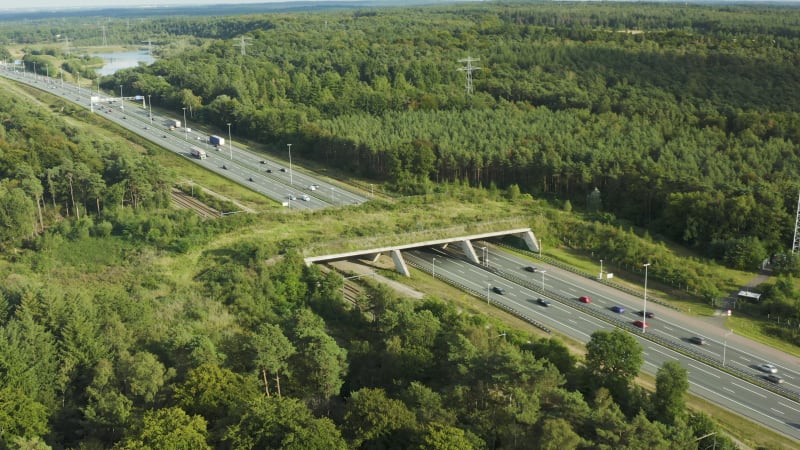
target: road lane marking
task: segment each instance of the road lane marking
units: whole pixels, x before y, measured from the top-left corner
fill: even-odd
[[[728,401],[736,404],[753,412],[761,415],[765,417],[773,420],[784,425],[784,421],[782,420],[766,414],[751,407],[735,400],[729,397],[723,395],[710,389],[700,385],[696,383],[691,383],[696,387],[707,391]]]
[[[674,331],[673,328],[669,327],[670,326],[663,325],[662,328],[669,331]]]
[[[715,374],[696,366],[692,364],[688,364],[688,366],[707,374],[711,376],[713,376],[719,379],[721,378],[719,375]]]
[[[774,411],[779,414],[784,415],[785,415],[785,413],[774,408],[770,408],[770,410]]]
[[[735,395],[735,391],[726,387],[723,387],[722,389],[727,391],[730,392],[730,393]]]
[[[656,348],[651,346],[648,346],[648,349],[658,353],[668,358],[674,358],[674,355],[666,354],[668,353],[663,352]]]
[[[767,397],[766,395],[759,393],[740,385],[736,383],[732,382],[731,384],[739,388],[747,391],[766,399]]]
[[[797,412],[800,412],[800,409],[797,409],[785,404],[785,403],[778,401],[777,403],[782,406],[786,408],[790,409]]]

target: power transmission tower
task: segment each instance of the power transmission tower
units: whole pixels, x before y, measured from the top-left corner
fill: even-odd
[[[67,35],[64,35],[63,39],[65,43],[65,55],[69,57],[70,55],[69,39],[68,39]]]
[[[241,50],[241,54],[242,56],[246,56],[246,46],[249,45],[245,40],[247,39],[251,39],[251,38],[243,36],[241,36],[239,45]]]
[[[800,193],[799,195],[798,202],[798,206],[796,215],[796,219],[792,249],[792,255],[800,248],[800,235],[799,231],[800,227]]]
[[[472,72],[481,69],[480,67],[474,66],[471,64],[480,60],[479,58],[475,59],[468,57],[467,58],[458,60],[459,63],[466,63],[466,66],[460,68],[457,70],[466,72],[466,92],[469,96],[473,91],[472,80]]]
[[[101,25],[102,33],[102,46],[105,47],[107,46],[106,29],[105,25],[103,25],[102,27]]]
[[[152,39],[148,39],[147,41],[141,41],[142,43],[147,42],[148,46],[148,56],[152,56]]]

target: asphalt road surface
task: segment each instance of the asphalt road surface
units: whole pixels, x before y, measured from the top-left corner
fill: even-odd
[[[630,331],[638,330],[631,322],[642,319],[638,313],[643,308],[643,299],[635,299],[625,294],[613,294],[608,287],[571,273],[508,253],[490,248],[488,253],[490,266],[513,273],[529,285],[540,287],[543,283],[547,293],[552,293],[550,307],[541,306],[536,300],[545,295],[506,279],[466,260],[458,249],[421,249],[405,252],[406,259],[430,269],[434,255],[436,276],[452,280],[483,295],[490,303],[500,303],[520,311],[562,334],[586,343],[594,331],[618,328]],[[665,361],[678,361],[688,370],[691,392],[765,425],[796,440],[800,440],[800,403],[764,388],[761,384],[769,386],[755,366],[765,362],[761,357],[745,348],[734,347],[723,342],[709,340],[707,345],[700,346],[690,343],[690,337],[703,335],[703,329],[694,329],[681,320],[681,314],[659,305],[648,304],[648,310],[655,312],[655,317],[647,320],[646,333],[668,340],[676,346],[721,362],[724,354],[726,366],[742,370],[746,374],[743,379],[642,337],[638,333],[634,334],[642,347],[645,360],[643,371],[654,373]],[[770,361],[778,367],[778,373],[786,382],[780,386],[797,393],[800,377],[797,367]],[[579,296],[588,296],[593,300],[589,305],[578,301]],[[612,312],[613,305],[625,308],[623,313]],[[524,270],[528,266],[535,266],[537,270],[534,274]],[[494,292],[494,286],[504,289],[503,295]]]
[[[14,70],[12,65],[1,66],[0,75],[41,89],[84,107],[165,148],[192,160],[196,163],[222,176],[295,209],[317,209],[333,206],[364,203],[367,198],[349,190],[317,178],[303,170],[297,171],[297,166],[274,160],[238,147],[228,140],[223,146],[215,147],[208,142],[209,133],[193,128],[191,124],[171,130],[167,124],[169,120],[182,120],[183,111],[177,112],[174,118],[154,113],[151,118],[150,111],[143,107],[143,101],[120,101],[120,97],[111,97],[106,93],[94,91],[40,75]],[[202,160],[191,156],[192,146],[205,150],[208,157]]]

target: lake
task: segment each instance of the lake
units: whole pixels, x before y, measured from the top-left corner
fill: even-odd
[[[149,54],[147,50],[132,51],[111,53],[99,53],[91,55],[102,58],[105,62],[102,68],[97,70],[97,73],[102,76],[110,75],[119,70],[138,66],[139,62],[150,64],[154,62],[155,58]]]

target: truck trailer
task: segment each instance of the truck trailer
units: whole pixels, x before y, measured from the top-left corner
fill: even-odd
[[[224,138],[214,135],[210,135],[209,138],[209,143],[212,145],[219,147],[220,146],[224,146],[225,142]]]
[[[181,126],[181,121],[177,120],[169,119],[165,121],[165,125],[171,129],[169,130],[172,130]]]
[[[207,158],[207,154],[204,150],[194,146],[192,146],[191,149],[191,154],[192,156],[202,160]]]

